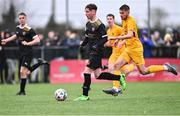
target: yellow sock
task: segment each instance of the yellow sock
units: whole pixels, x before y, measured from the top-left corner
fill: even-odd
[[[113,81],[113,87],[118,88],[120,88],[120,84],[119,81]],[[114,74],[119,75],[121,73],[118,71],[114,71]]]
[[[129,64],[127,70],[128,72],[132,72],[135,68],[135,65],[133,64]]]
[[[162,71],[164,71],[164,66],[162,65],[152,65],[148,67],[148,72],[151,73]]]
[[[128,64],[126,65],[125,65],[121,68],[122,72],[126,73],[124,74],[129,74],[131,72],[135,69],[135,65],[133,64]]]

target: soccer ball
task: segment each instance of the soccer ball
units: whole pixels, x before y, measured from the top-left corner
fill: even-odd
[[[61,88],[59,89],[57,89],[54,94],[55,94],[55,99],[58,101],[62,101],[66,100],[67,96],[67,94],[66,90],[65,90]]]

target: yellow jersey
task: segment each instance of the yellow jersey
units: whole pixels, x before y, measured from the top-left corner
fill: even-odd
[[[107,33],[108,36],[120,36],[123,32],[123,28],[115,24],[114,24],[112,28],[108,28]],[[111,45],[113,46],[112,48],[112,54],[116,56],[119,56],[125,48],[125,45],[124,45],[120,48],[116,47],[118,46],[114,46],[113,45],[115,40],[109,40]]]
[[[136,23],[133,17],[131,16],[130,15],[127,19],[122,21],[122,23],[123,31],[125,35],[128,34],[129,31],[133,31],[134,35],[132,38],[128,39],[126,39],[126,47],[131,49],[132,48],[142,48],[142,46],[141,42],[138,37],[138,32],[136,31],[138,31]]]

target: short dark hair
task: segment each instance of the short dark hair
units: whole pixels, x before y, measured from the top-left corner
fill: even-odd
[[[97,6],[96,5],[91,3],[92,4],[85,5],[87,6],[84,8],[88,8],[90,10],[95,10],[96,11],[97,10]]]
[[[23,15],[23,16],[27,16],[26,13],[22,12],[18,14],[18,16]]]
[[[107,17],[113,17],[114,20],[115,18],[116,17],[112,14],[107,14],[106,18]]]
[[[127,5],[126,4],[122,5],[119,9],[119,10],[123,10],[128,11],[130,10],[130,7]]]

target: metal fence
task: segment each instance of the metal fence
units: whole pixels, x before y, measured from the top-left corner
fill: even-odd
[[[55,58],[61,57],[65,59],[77,59],[81,58],[81,55],[84,56],[84,54],[80,54],[78,50],[78,47],[80,46],[67,47],[69,46],[52,46],[48,47],[42,46],[40,47],[38,46],[33,48],[33,55],[35,58],[39,58],[40,57],[45,59],[46,60],[50,61],[54,59]],[[151,50],[151,58],[180,58],[180,46],[162,46],[158,47],[152,47]],[[18,59],[18,56],[19,52],[18,47],[3,47],[6,58]],[[111,53],[111,49],[109,48],[105,48],[104,53],[104,58],[108,58],[109,57]]]
[[[42,46],[40,47],[38,46],[33,48],[33,57],[34,55],[33,63],[38,61],[35,59],[41,57],[50,62],[52,60],[57,58],[68,59],[81,59],[83,56],[84,58],[86,54],[80,54],[78,48],[80,47],[76,46],[72,47],[64,46],[54,46],[48,47]],[[19,51],[18,47],[4,47],[3,49],[4,55],[1,54],[0,59],[4,61],[1,61],[1,66],[2,68],[0,73],[4,72],[4,76],[1,75],[0,74],[1,78],[0,80],[2,84],[5,81],[10,82],[8,81],[12,81],[15,76],[16,80],[17,83],[17,81],[19,69],[18,71]],[[151,58],[180,58],[180,46],[173,46],[169,47],[155,47],[151,48]],[[50,70],[49,66],[42,66],[42,67],[32,73],[31,78],[30,78],[32,82],[48,82],[49,80],[49,70]],[[106,48],[104,51],[104,58],[108,58],[109,57],[111,53],[111,49],[110,48]]]

